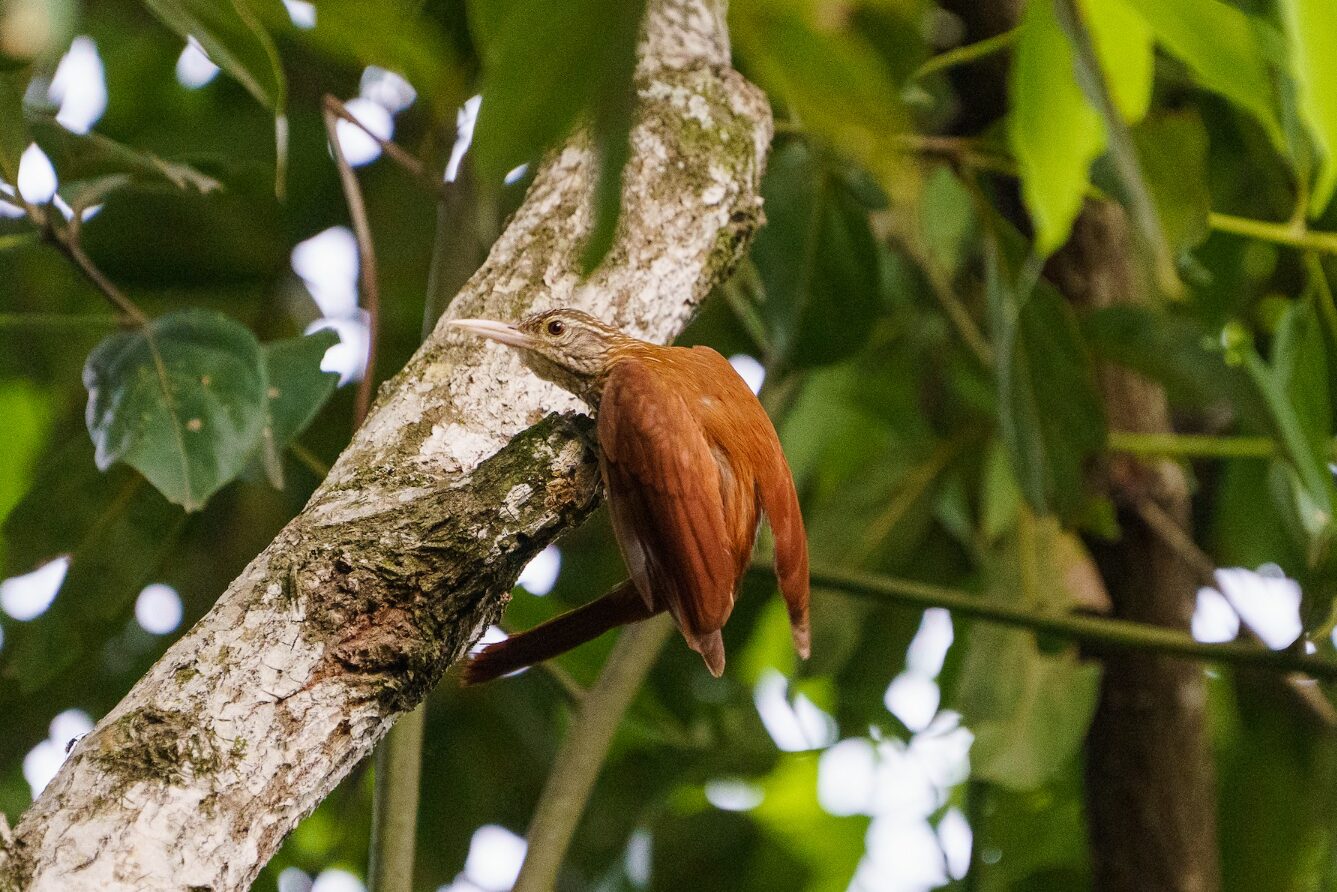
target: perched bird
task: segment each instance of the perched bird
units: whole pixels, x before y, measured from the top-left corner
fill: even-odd
[[[667,609],[690,647],[700,653],[711,673],[719,677],[726,663],[721,631],[733,608],[739,582],[748,565],[763,511],[773,531],[778,585],[786,601],[795,648],[805,659],[810,652],[808,552],[803,522],[792,476],[773,426],[758,400],[727,360],[709,347],[660,346],[636,339],[578,310],[558,309],[533,315],[516,324],[474,319],[454,320],[450,325],[517,349],[530,369],[583,399],[595,412],[600,465],[613,528],[631,578],[601,598],[528,631],[490,645],[473,657],[463,672],[466,683],[479,683],[558,655],[619,625],[643,620]]]

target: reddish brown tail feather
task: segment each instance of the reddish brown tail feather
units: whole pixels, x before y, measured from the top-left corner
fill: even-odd
[[[602,597],[529,630],[489,645],[468,659],[463,671],[463,683],[467,685],[479,684],[557,656],[618,626],[647,619],[662,611],[662,607],[650,609],[629,579]]]

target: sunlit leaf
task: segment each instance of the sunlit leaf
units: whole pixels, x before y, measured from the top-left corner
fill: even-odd
[[[787,142],[771,159],[763,186],[769,222],[757,235],[752,251],[765,287],[765,303],[762,309],[777,354],[796,366],[811,366],[836,361],[858,350],[867,340],[879,309],[877,248],[869,227],[867,211],[831,169],[802,141]]]
[[[1255,117],[1279,150],[1285,153],[1285,144],[1265,45],[1277,39],[1266,32],[1270,26],[1252,18],[1224,0],[1125,0],[1150,26],[1159,43],[1188,66],[1205,87],[1223,95]]]
[[[1054,13],[1053,0],[1030,0],[1026,5],[1010,77],[1011,113],[1008,124],[1009,143],[1020,167],[1023,199],[1036,229],[1036,250],[1046,256],[1065,243],[1089,185],[1089,165],[1105,149],[1105,127],[1077,84],[1072,48]]]
[[[102,470],[121,460],[139,469],[168,499],[193,511],[201,507],[210,495],[239,474],[261,440],[265,415],[266,374],[259,345],[248,329],[220,314],[192,308],[155,319],[142,330],[116,333],[103,340],[87,359],[83,379],[89,392],[88,427],[96,447],[97,464]]]
[[[1280,0],[1279,4],[1288,40],[1290,72],[1297,86],[1300,113],[1319,156],[1318,173],[1313,185],[1310,206],[1311,215],[1317,217],[1326,209],[1337,186],[1337,29],[1334,25],[1334,16],[1337,12],[1328,0]]]
[[[1154,42],[1151,28],[1122,0],[1081,0],[1079,5],[1093,42],[1103,75],[1115,106],[1126,121],[1136,123],[1145,116],[1150,106],[1154,76]]]

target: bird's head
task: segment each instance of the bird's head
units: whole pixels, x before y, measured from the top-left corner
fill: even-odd
[[[574,309],[561,308],[531,315],[514,324],[481,319],[451,320],[449,325],[517,349],[525,363],[540,376],[579,396],[596,400],[603,378],[619,349],[639,343],[634,339],[588,314]]]

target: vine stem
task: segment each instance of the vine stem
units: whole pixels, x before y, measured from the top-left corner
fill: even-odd
[[[618,726],[675,625],[666,613],[651,619],[628,626],[623,630],[595,684],[587,692],[557,753],[528,832],[529,847],[512,892],[553,892],[558,873],[599,773],[603,765]]]
[[[1085,645],[1149,652],[1215,663],[1285,672],[1299,672],[1319,680],[1337,681],[1337,661],[1286,650],[1278,651],[1239,642],[1212,644],[1199,642],[1184,633],[1140,622],[1071,614],[1044,614],[1005,604],[988,602],[961,590],[876,574],[814,567],[810,574],[813,587],[834,590],[882,604],[917,609],[936,607],[967,617],[1054,636]],[[769,566],[753,564],[753,572],[771,573]]]
[[[338,138],[337,125],[343,105],[334,97],[326,95],[324,102],[324,121],[332,155],[336,163],[355,235],[359,257],[360,283],[364,307],[368,315],[368,348],[365,372],[358,386],[355,405],[355,417],[358,425],[366,416],[371,406],[378,349],[380,299],[376,261],[371,232],[361,187],[355,173],[346,158]]]
[[[1314,231],[1290,222],[1282,223],[1257,220],[1212,211],[1208,216],[1208,222],[1211,228],[1223,232],[1292,247],[1337,254],[1337,233]]]
[[[1124,432],[1109,432],[1108,445],[1110,451],[1142,456],[1177,458],[1269,458],[1275,456],[1278,450],[1273,439],[1261,436],[1219,436],[1192,434]]]

